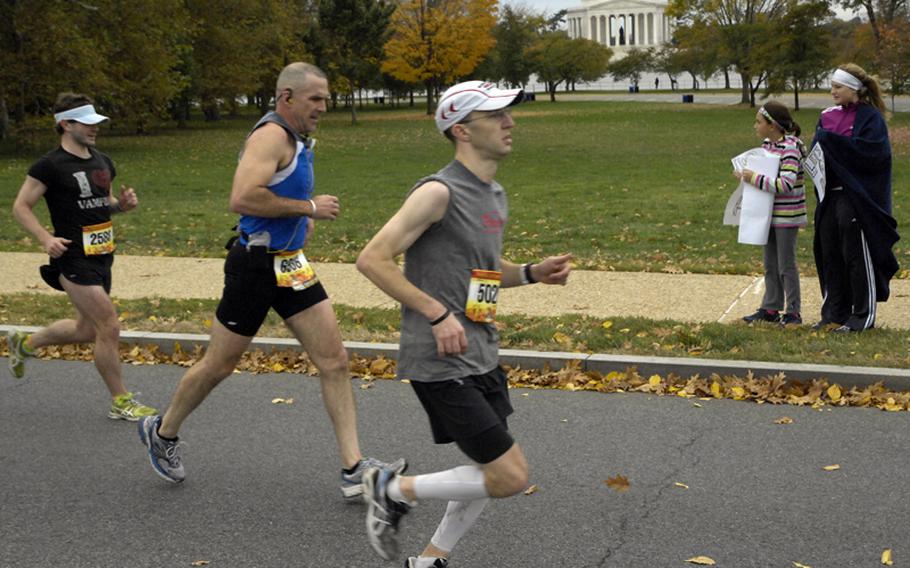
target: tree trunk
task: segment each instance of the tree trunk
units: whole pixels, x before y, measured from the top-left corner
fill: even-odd
[[[731,85],[729,72],[728,68],[725,67],[724,69],[725,87],[723,87],[727,90],[731,89]]]
[[[5,140],[9,134],[9,116],[5,94],[0,93],[0,140]],[[893,102],[893,95],[892,100]]]
[[[750,102],[750,91],[751,79],[747,73],[740,73],[741,77],[741,99],[740,103],[745,104]]]
[[[357,121],[357,114],[355,106],[353,99],[355,86],[352,80],[348,80],[349,85],[351,92],[352,101],[351,102],[351,125],[356,127]],[[362,109],[362,94],[358,89],[358,93],[361,94],[360,103]]]
[[[409,92],[409,104],[410,108],[415,106],[414,93],[414,89],[410,87]]]
[[[427,104],[426,109],[426,115],[433,115],[435,110],[433,102],[434,102],[434,93],[432,80],[429,79],[425,81],[426,95],[426,100]]]
[[[794,79],[794,111],[800,111],[799,100],[799,88],[798,81]]]

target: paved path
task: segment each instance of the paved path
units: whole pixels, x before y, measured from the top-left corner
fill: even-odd
[[[687,557],[709,555],[720,568],[816,567],[878,568],[882,550],[892,548],[896,566],[906,566],[910,555],[910,524],[907,415],[852,407],[822,411],[720,400],[697,402],[669,396],[511,390],[516,411],[509,423],[529,458],[536,494],[492,503],[456,551],[451,567],[684,568]],[[238,374],[221,385],[185,424],[187,482],[177,487],[153,475],[132,424],[107,420],[104,388],[88,362],[29,361],[29,378],[17,382],[0,366],[0,566],[14,568],[61,566],[67,568],[188,567],[196,560],[209,560],[208,568],[376,568],[402,565],[378,560],[365,542],[362,504],[341,502],[337,482],[337,460],[317,381],[298,376]],[[453,448],[431,446],[425,417],[408,385],[381,380],[368,390],[356,389],[363,448],[383,458],[407,457],[414,472],[431,472],[464,462]],[[126,381],[151,403],[165,405],[184,369],[161,365],[125,368]],[[444,505],[428,500],[402,521],[402,548],[413,555],[431,535]],[[628,477],[632,489],[618,494],[603,483],[616,474]],[[294,405],[272,405],[273,397],[294,397]],[[795,421],[789,425],[773,424],[785,414]],[[827,473],[822,467],[835,464],[841,469]]]
[[[579,270],[573,273],[567,286],[563,288],[532,286],[505,290],[500,301],[501,313],[521,313],[533,316],[557,316],[563,314],[581,314],[604,318],[619,317],[641,317],[658,320],[667,319],[690,322],[733,322],[759,307],[763,291],[763,278],[735,275],[718,275],[608,272]],[[113,296],[126,299],[149,297],[182,298],[219,298],[222,286],[223,259],[148,257],[118,255],[114,267]],[[315,267],[334,302],[351,306],[397,308],[396,304],[369,282],[351,264],[319,263]],[[39,277],[37,267],[46,262],[46,256],[35,253],[0,253],[0,272],[4,279],[3,290],[7,293],[25,292],[54,293]],[[878,327],[910,329],[910,280],[893,280],[892,285],[892,300],[879,306]],[[820,295],[815,278],[804,278],[802,284],[804,318],[810,324],[820,312]]]

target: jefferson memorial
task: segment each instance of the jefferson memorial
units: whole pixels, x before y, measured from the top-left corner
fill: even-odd
[[[661,0],[581,0],[583,6],[568,10],[566,15],[569,37],[589,39],[610,47],[617,58],[622,58],[629,49],[638,48],[658,47],[670,40],[673,29],[671,20],[665,13],[668,3]]]

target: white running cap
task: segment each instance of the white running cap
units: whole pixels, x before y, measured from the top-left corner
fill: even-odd
[[[467,81],[453,86],[446,90],[440,99],[435,115],[436,126],[440,132],[444,132],[454,125],[462,121],[473,111],[495,111],[519,103],[523,100],[523,89],[499,89],[492,83],[480,81]]]

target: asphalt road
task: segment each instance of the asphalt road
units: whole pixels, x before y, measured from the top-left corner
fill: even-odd
[[[513,390],[516,413],[510,423],[529,458],[538,492],[492,503],[453,555],[452,567],[685,567],[687,558],[705,554],[722,567],[792,567],[795,561],[812,568],[877,567],[883,549],[893,548],[894,566],[910,566],[910,486],[908,414],[849,408],[827,410],[640,395]],[[210,567],[372,567],[401,565],[380,561],[365,542],[363,504],[343,502],[339,493],[333,438],[322,408],[317,380],[290,375],[236,375],[220,386],[185,425],[187,482],[175,487],[153,475],[132,423],[108,421],[102,384],[89,363],[31,360],[28,379],[16,381],[0,367],[0,567],[185,567],[204,559]],[[363,448],[383,458],[408,457],[415,472],[429,472],[463,463],[456,450],[432,446],[424,416],[409,385],[383,380],[367,390],[357,389]],[[169,366],[126,367],[126,380],[149,403],[164,405],[183,369]],[[444,505],[427,500],[403,520],[402,550],[414,555],[431,535]],[[603,483],[615,474],[628,477],[631,490],[620,494]],[[293,405],[273,405],[274,397],[294,397]],[[773,423],[784,415],[794,419],[788,426]],[[842,468],[829,472],[821,469],[834,463]]]

